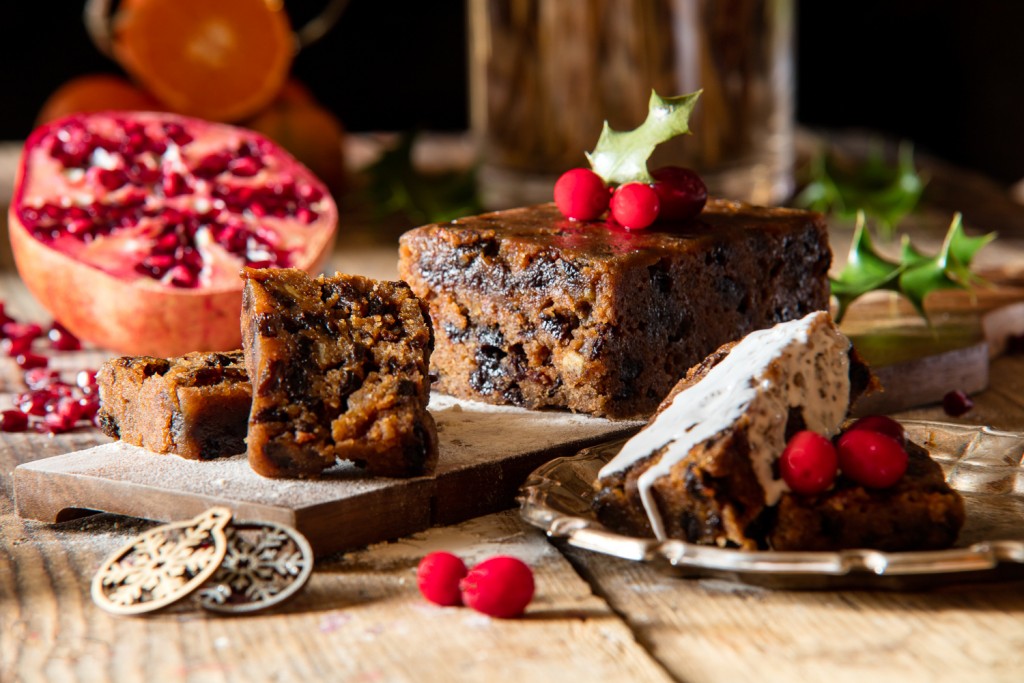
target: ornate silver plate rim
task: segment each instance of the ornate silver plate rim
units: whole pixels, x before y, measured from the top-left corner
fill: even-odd
[[[763,587],[787,589],[875,588],[903,590],[925,588],[952,583],[1024,578],[1024,535],[1018,528],[1014,539],[1000,539],[999,529],[1013,530],[1006,522],[984,529],[984,537],[944,551],[886,552],[859,549],[830,552],[743,551],[694,544],[676,540],[661,541],[615,533],[599,523],[591,510],[592,486],[598,469],[620,449],[623,439],[582,450],[574,456],[558,458],[534,470],[521,488],[519,498],[523,520],[545,531],[550,538],[578,548],[655,566],[684,578],[720,578]],[[1024,434],[968,425],[931,421],[903,420],[909,438],[927,448],[943,468],[951,485],[964,493],[969,526],[973,510],[1000,498],[1012,501],[1010,521],[1024,529],[1024,479]]]

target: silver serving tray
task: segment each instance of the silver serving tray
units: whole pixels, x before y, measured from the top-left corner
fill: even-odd
[[[744,551],[692,544],[683,541],[633,537],[611,531],[598,522],[591,506],[597,471],[621,449],[621,440],[582,450],[577,455],[555,459],[534,471],[520,490],[521,516],[529,523],[544,530],[554,540],[594,552],[653,565],[681,577],[726,579],[770,588],[797,589],[867,588],[916,589],[951,583],[1024,579],[1024,434],[988,428],[929,421],[903,421],[908,438],[928,449],[945,470],[948,482],[964,496],[967,516],[956,547],[947,550],[918,552],[884,552],[867,549],[821,552]]]

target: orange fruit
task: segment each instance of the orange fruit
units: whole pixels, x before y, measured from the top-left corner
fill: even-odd
[[[125,110],[148,111],[161,110],[161,105],[153,97],[124,78],[110,74],[88,74],[71,79],[56,89],[44,103],[37,117],[36,125],[40,125],[74,113],[87,113],[111,110]]]
[[[329,111],[314,101],[306,88],[293,80],[269,107],[253,118],[245,121],[243,125],[263,134],[286,149],[323,181],[337,196],[344,187],[344,129],[339,120]]]
[[[295,41],[281,0],[133,0],[122,4],[116,19],[113,45],[115,57],[128,73],[169,108],[176,112],[218,121],[237,121],[255,113],[270,103],[280,91],[287,77],[295,51]]]

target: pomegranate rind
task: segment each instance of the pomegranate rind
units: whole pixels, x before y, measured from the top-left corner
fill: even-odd
[[[281,4],[275,6],[263,0],[174,0],[144,0],[124,4],[115,19],[114,56],[127,72],[172,111],[217,121],[236,122],[261,110],[280,92],[288,76],[295,51],[295,43],[288,18]],[[238,21],[241,16],[246,20],[244,25]]]
[[[337,224],[337,207],[323,183],[279,146],[252,132],[170,114],[150,113],[105,112],[98,114],[69,116],[37,128],[28,138],[18,168],[9,215],[9,233],[16,267],[29,292],[75,336],[106,349],[129,355],[176,356],[192,351],[223,351],[239,348],[242,281],[238,275],[243,263],[225,258],[216,266],[220,273],[210,282],[193,289],[176,288],[155,280],[135,276],[125,279],[78,260],[38,240],[18,215],[32,178],[31,154],[49,134],[67,123],[92,116],[156,117],[162,120],[178,122],[188,127],[220,126],[238,131],[247,139],[262,140],[284,159],[295,176],[324,193],[315,225],[306,226],[302,250],[293,252],[290,266],[312,273],[319,272],[333,247]]]

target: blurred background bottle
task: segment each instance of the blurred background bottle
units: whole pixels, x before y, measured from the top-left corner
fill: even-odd
[[[704,89],[690,124],[694,134],[660,147],[651,168],[669,163],[697,168],[714,194],[767,205],[782,202],[792,191],[794,105],[793,0],[467,0],[470,43],[470,120],[481,154],[479,188],[484,205],[495,208],[550,201],[553,182],[566,169],[587,164],[583,153],[594,147],[605,118],[617,130],[634,128],[644,120],[651,88],[665,97]]]

